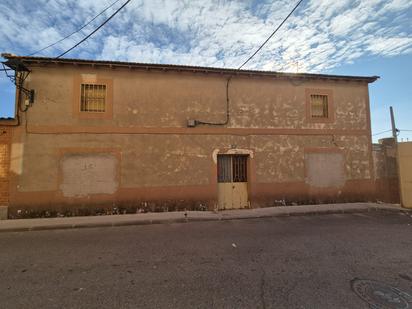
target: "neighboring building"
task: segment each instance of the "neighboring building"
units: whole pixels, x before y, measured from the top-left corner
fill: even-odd
[[[367,77],[303,74],[183,66],[33,57],[18,57],[6,53],[7,60],[21,63],[31,71],[23,86],[36,92],[33,104],[26,101],[24,94],[20,103],[27,112],[20,112],[15,126],[4,126],[7,137],[0,140],[3,144],[9,143],[9,169],[2,167],[0,171],[6,182],[0,181],[2,196],[8,196],[9,213],[12,217],[24,210],[75,211],[84,208],[115,208],[131,211],[143,208],[155,210],[190,209],[222,209],[269,206],[278,204],[374,200],[375,194],[368,89],[368,85],[378,77]]]
[[[399,203],[406,208],[412,208],[412,142],[397,142],[394,137],[380,139],[378,144],[373,144],[373,150],[375,182],[376,198],[380,201],[392,203]]]
[[[379,140],[379,143],[373,145],[374,170],[376,191],[376,199],[379,201],[393,203],[399,203],[400,201],[399,188],[397,159],[396,142],[394,138],[384,138]]]
[[[400,191],[401,205],[406,208],[412,208],[412,142],[402,142],[398,143],[397,147],[398,153],[398,163],[400,187],[399,190]]]

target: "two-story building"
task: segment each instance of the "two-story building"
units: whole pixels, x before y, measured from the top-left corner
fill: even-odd
[[[280,204],[371,200],[375,194],[373,169],[368,85],[378,77],[345,76],[224,69],[218,68],[122,62],[34,57],[22,57],[4,54],[14,68],[26,68],[26,79],[21,81],[25,89],[34,91],[34,97],[29,99],[27,93],[16,89],[16,120],[0,123],[5,133],[0,138],[6,154],[0,157],[0,176],[6,180],[1,183],[2,203],[9,206],[9,216],[15,216],[26,211],[47,211],[82,213],[79,209],[124,209],[128,211],[185,209],[223,209],[272,206]]]

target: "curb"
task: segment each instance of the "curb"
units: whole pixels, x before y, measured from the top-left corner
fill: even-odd
[[[411,214],[412,210],[400,208],[386,207],[380,207],[376,206],[366,208],[334,209],[303,211],[298,211],[258,215],[228,216],[226,217],[222,214],[215,217],[202,217],[167,219],[130,220],[126,221],[112,222],[80,223],[70,224],[64,223],[52,225],[45,225],[21,227],[0,228],[0,233],[13,232],[43,231],[50,230],[57,230],[78,229],[89,228],[112,227],[126,226],[147,225],[163,224],[184,223],[196,222],[219,221],[227,221],[238,220],[255,219],[277,217],[305,216],[318,215],[344,214],[376,212],[386,212]]]

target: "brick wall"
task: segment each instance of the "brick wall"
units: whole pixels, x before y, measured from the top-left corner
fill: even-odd
[[[11,132],[10,128],[0,126],[0,206],[7,206],[9,201],[9,176],[10,154],[10,146]]]

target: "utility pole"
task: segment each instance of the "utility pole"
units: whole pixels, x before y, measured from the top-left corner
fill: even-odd
[[[391,121],[392,131],[392,135],[395,140],[396,144],[397,142],[397,131],[395,121],[394,115],[393,108],[394,107],[390,106],[390,113]]]
[[[390,105],[390,112],[392,131],[392,135],[394,139],[395,153],[395,158],[396,166],[398,177],[397,176],[399,192],[399,196],[401,207],[403,207],[402,188],[400,173],[400,162],[399,158],[400,158],[399,154],[398,143],[397,135],[398,131],[396,127],[394,114],[392,105],[391,107]]]

